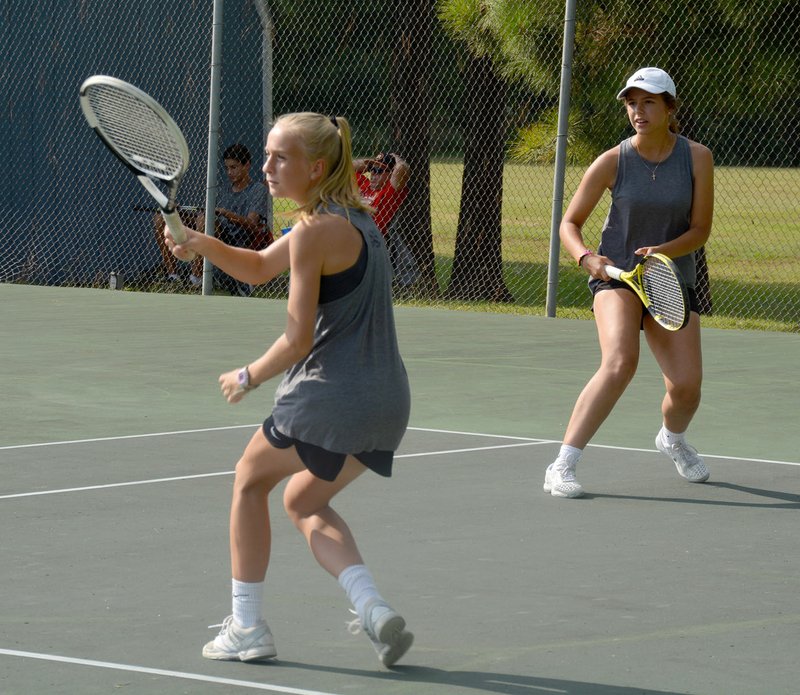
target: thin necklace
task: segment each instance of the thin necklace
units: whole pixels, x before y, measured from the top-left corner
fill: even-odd
[[[645,159],[641,155],[636,145],[634,145],[631,138],[631,144],[636,152],[639,159],[643,165],[650,173],[652,182],[656,180],[656,171],[660,165],[664,161],[661,157],[665,149],[663,145],[659,153],[659,160],[656,164],[654,168],[651,169],[647,164]],[[668,137],[667,146],[671,143],[672,139]]]

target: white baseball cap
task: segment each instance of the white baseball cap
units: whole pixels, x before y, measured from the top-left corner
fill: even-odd
[[[675,85],[671,77],[664,71],[658,68],[652,67],[646,67],[638,70],[628,79],[626,85],[617,95],[617,99],[622,99],[628,90],[634,88],[638,88],[653,94],[668,93],[673,97],[676,97],[676,90]]]

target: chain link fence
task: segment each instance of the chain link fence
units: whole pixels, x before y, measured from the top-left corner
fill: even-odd
[[[3,1],[3,146],[9,168],[1,194],[4,224],[0,232],[0,282],[107,287],[114,272],[117,286],[140,291],[200,293],[185,265],[172,272],[157,243],[157,216],[148,195],[91,134],[78,107],[78,87],[89,74],[104,73],[132,82],[159,100],[185,131],[192,162],[179,194],[189,223],[206,204],[208,159],[216,169],[221,191],[227,184],[220,153],[229,145],[240,142],[252,153],[251,178],[260,181],[264,139],[274,114],[307,110],[348,117],[353,128],[356,158],[394,152],[410,165],[409,194],[390,226],[388,244],[395,265],[398,302],[544,314],[550,285],[558,317],[590,317],[586,277],[564,252],[548,276],[552,232],[587,166],[598,154],[633,134],[616,94],[634,69],[651,64],[667,70],[677,83],[683,134],[712,148],[717,166],[715,222],[704,254],[707,264],[706,325],[800,331],[800,134],[794,115],[800,106],[800,7],[795,0],[683,0],[648,4],[647,13],[631,0],[580,2],[568,25],[574,32],[563,200],[553,200],[565,15],[564,0],[423,0],[340,3],[324,0],[226,0],[216,30],[222,47],[217,148],[209,154],[211,48],[215,8],[213,0],[169,0],[111,4],[94,0]],[[285,201],[274,201],[263,221],[275,239],[291,224]],[[608,202],[603,200],[584,228],[587,244],[596,247]],[[285,297],[286,283],[280,280],[252,289],[256,297]]]

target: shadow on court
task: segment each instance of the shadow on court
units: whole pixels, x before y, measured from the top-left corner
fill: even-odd
[[[743,501],[731,499],[726,500],[692,499],[672,497],[648,496],[636,496],[620,494],[601,494],[587,493],[580,501],[586,501],[594,499],[601,499],[632,500],[693,505],[703,505],[756,508],[783,510],[800,510],[800,495],[774,490],[768,490],[722,482],[707,481],[702,487],[735,491],[756,499],[764,499],[781,500],[773,503],[753,501]]]
[[[532,692],[554,692],[569,695],[681,695],[674,691],[656,690],[634,687],[609,686],[598,683],[585,683],[504,673],[469,671],[449,671],[440,669],[398,665],[391,673],[377,673],[360,670],[326,667],[322,668],[311,664],[295,662],[276,661],[269,668],[275,667],[334,674],[369,679],[380,682],[416,683],[420,685],[418,692],[426,692],[426,686],[447,686],[487,693],[500,693],[504,695],[528,695]]]

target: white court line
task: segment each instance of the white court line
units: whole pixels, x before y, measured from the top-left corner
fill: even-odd
[[[558,443],[554,440],[548,440],[537,438],[494,434],[459,431],[440,429],[413,427],[409,427],[406,429],[413,431],[464,435],[469,436],[477,436],[491,438],[499,438],[517,440],[521,440],[540,443]]]
[[[528,441],[519,443],[468,448],[426,452],[409,454],[399,454],[393,458],[409,458],[459,453],[466,453],[479,451],[494,450],[538,445],[545,442],[535,441]]]
[[[253,424],[163,432],[75,440],[71,440],[7,446],[0,447],[0,451],[6,450],[111,441],[136,439],[231,430],[258,427],[261,423]],[[558,444],[561,440],[519,437],[514,436],[430,428],[408,427],[409,431],[414,431],[517,440],[540,444]],[[796,466],[800,466],[800,462],[718,455],[701,452],[704,457],[714,458],[724,460],[738,461]],[[629,451],[653,453],[655,449],[634,448],[610,445],[588,444],[589,447],[601,448],[622,451]]]
[[[0,451],[5,450],[31,448],[112,441],[190,434],[260,427],[261,423],[251,424],[173,431],[151,433],[71,440],[4,446],[0,446]],[[496,438],[513,439],[529,441],[553,441],[506,435],[489,434],[438,429],[433,429],[413,427],[408,427],[407,430],[437,433],[443,433]]]
[[[228,426],[220,427],[152,433],[106,437],[75,440],[69,440],[18,445],[6,446],[0,447],[0,451],[5,450],[30,448],[88,443],[134,439],[199,433],[257,427],[252,423],[251,425]]]
[[[723,460],[739,461],[755,463],[760,463],[775,464],[793,466],[800,466],[800,462],[794,462],[777,460],[750,458],[731,456],[710,454],[705,452],[699,452],[705,458],[713,458]],[[628,451],[650,453],[656,452],[656,449],[637,448],[627,447],[623,447],[612,445],[589,444],[588,446],[591,447],[623,451]]]
[[[292,695],[335,695],[334,693],[280,686],[240,680],[222,678],[198,674],[145,667],[116,663],[21,651],[5,649],[0,649],[0,655],[20,657],[55,662],[79,665],[153,675],[219,684]]]
[[[7,499],[39,496],[46,495],[94,490],[107,489],[123,487],[188,480],[227,475],[232,475],[233,471],[189,475],[165,478],[123,482],[89,486],[21,493],[5,495],[0,496],[0,500]]]
[[[233,475],[234,470],[155,479],[150,479],[70,488],[0,495],[0,500],[85,491],[108,489],[123,487],[198,479],[218,476]],[[511,444],[448,450],[396,455],[395,458],[409,458],[473,452],[535,445],[541,442],[525,442]]]

